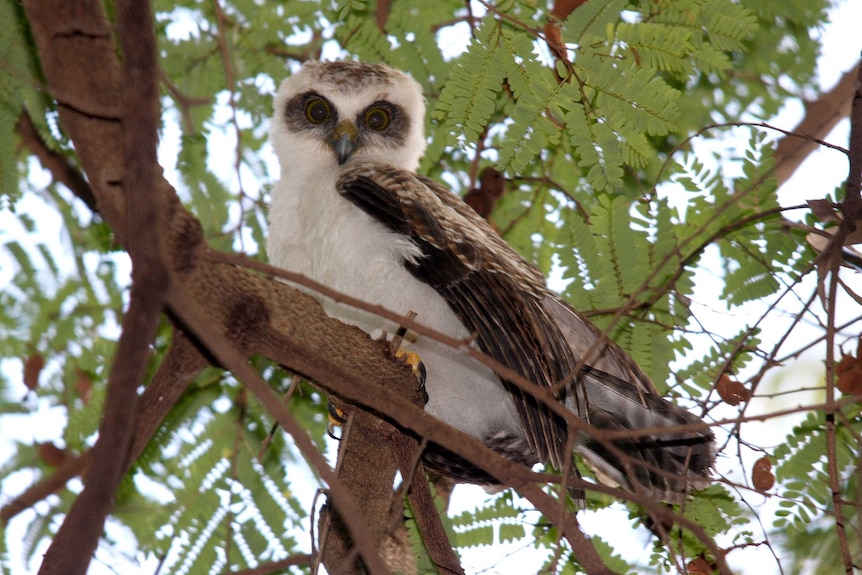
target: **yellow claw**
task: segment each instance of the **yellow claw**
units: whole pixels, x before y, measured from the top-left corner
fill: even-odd
[[[419,355],[415,353],[402,348],[399,348],[395,353],[396,358],[403,359],[411,368],[415,377],[418,381],[420,390],[423,395],[423,400],[426,404],[428,400],[428,395],[425,386],[426,377],[427,377],[426,369]]]
[[[330,399],[328,401],[327,434],[334,439],[340,440],[340,436],[335,436],[335,429],[340,427],[347,421],[347,417],[344,411],[340,408]]]

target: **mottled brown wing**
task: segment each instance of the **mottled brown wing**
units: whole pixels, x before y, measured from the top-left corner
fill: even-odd
[[[394,232],[409,235],[422,252],[422,257],[404,264],[417,279],[432,286],[445,300],[471,333],[482,351],[539,386],[549,387],[572,375],[577,362],[564,334],[548,314],[541,300],[548,295],[540,272],[525,261],[479,217],[448,190],[431,180],[384,165],[360,164],[345,170],[336,184],[341,194]],[[565,460],[566,426],[543,404],[504,380],[515,401],[530,443],[540,459],[561,466]],[[557,386],[559,401],[570,391],[570,386]]]
[[[545,287],[542,274],[517,254],[481,217],[444,187],[426,178],[382,164],[366,163],[345,168],[337,183],[339,192],[392,231],[409,236],[421,251],[421,256],[404,264],[417,279],[435,288],[471,333],[482,351],[539,387],[558,389],[554,396],[582,419],[601,429],[634,432],[627,438],[615,440],[612,446],[585,433],[578,437],[575,448],[605,482],[651,493],[662,501],[679,502],[688,489],[704,485],[714,458],[712,432],[702,426],[700,419],[660,397],[651,382],[632,359],[583,316]],[[518,409],[530,447],[540,459],[562,467],[571,455],[565,452],[567,425],[543,403],[501,376]]]

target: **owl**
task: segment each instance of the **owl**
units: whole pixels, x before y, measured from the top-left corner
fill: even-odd
[[[267,252],[271,264],[306,276],[337,291],[403,315],[415,313],[415,321],[445,335],[465,341],[536,386],[551,391],[546,396],[598,430],[651,431],[601,442],[588,428],[574,430],[546,404],[473,357],[420,334],[409,334],[402,345],[420,357],[426,371],[427,413],[476,438],[504,457],[528,466],[546,462],[563,469],[574,455],[567,449],[569,434],[575,434],[572,445],[601,482],[649,495],[661,501],[679,502],[690,489],[705,486],[714,459],[713,434],[697,417],[662,398],[641,368],[587,319],[546,286],[542,273],[513,250],[484,220],[445,186],[416,172],[426,144],[424,133],[425,103],[419,84],[406,74],[385,65],[350,61],[308,62],[278,87],[269,137],[280,164],[280,178],[271,191]],[[495,479],[471,463],[433,444],[424,455],[427,467],[460,480],[490,485]],[[327,314],[374,334],[395,333],[399,326],[374,314],[321,298]]]

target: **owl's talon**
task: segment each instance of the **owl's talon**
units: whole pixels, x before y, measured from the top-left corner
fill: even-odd
[[[419,355],[400,347],[395,353],[396,358],[403,359],[411,368],[415,377],[419,384],[419,390],[422,395],[424,404],[427,404],[429,397],[425,385],[427,374],[425,366]]]
[[[335,429],[343,426],[347,421],[347,417],[344,411],[340,408],[330,399],[328,399],[328,404],[327,435],[333,439],[340,440],[342,436],[335,436]]]

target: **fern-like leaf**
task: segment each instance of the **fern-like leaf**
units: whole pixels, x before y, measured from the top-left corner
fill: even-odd
[[[627,4],[626,0],[591,0],[584,3],[574,10],[564,24],[562,34],[565,41],[571,43],[580,44],[589,41],[593,38],[604,38],[606,34],[606,28],[619,20],[621,12]]]
[[[496,94],[500,89],[504,76],[496,56],[500,26],[495,19],[490,17],[485,19],[477,29],[467,51],[453,68],[450,78],[442,92],[432,116],[442,122],[449,134],[448,143],[455,143],[457,134],[463,134],[468,142],[476,141],[487,125],[495,109]]]

